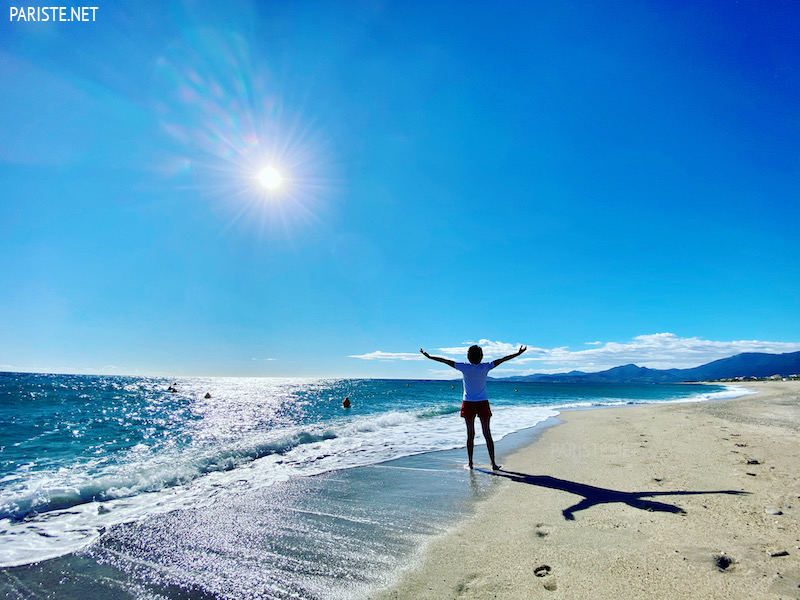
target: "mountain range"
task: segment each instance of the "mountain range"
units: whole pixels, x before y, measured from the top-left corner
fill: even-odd
[[[693,381],[705,381],[743,377],[752,377],[761,378],[776,375],[787,376],[800,373],[800,352],[779,354],[757,353],[743,353],[708,363],[697,367],[684,369],[651,369],[633,364],[629,364],[594,373],[576,371],[560,374],[538,374],[501,378],[507,381],[519,381],[561,383],[665,383]]]

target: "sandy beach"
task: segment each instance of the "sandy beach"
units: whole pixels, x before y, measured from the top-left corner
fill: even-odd
[[[375,597],[383,599],[436,598],[553,598],[633,599],[800,598],[800,382],[762,382],[745,384],[759,393],[734,400],[563,412],[563,423],[545,430],[536,442],[503,459],[503,473],[476,470],[474,478],[501,477],[505,480],[495,493],[478,504],[474,514],[428,544],[414,565],[395,585]],[[475,454],[478,461],[486,448],[478,447]]]

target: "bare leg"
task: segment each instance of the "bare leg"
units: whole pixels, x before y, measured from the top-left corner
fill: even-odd
[[[474,414],[472,418],[465,418],[465,422],[467,430],[467,450],[468,454],[469,468],[473,468],[473,455],[474,445],[475,431]]]
[[[501,467],[496,464],[494,445],[490,429],[490,417],[481,417],[482,432],[486,442],[489,455],[493,469],[497,470]]]

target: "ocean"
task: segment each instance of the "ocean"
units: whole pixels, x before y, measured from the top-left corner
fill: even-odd
[[[465,433],[460,413],[460,381],[233,378],[212,377],[166,378],[0,373],[0,591],[5,597],[112,598],[279,598],[330,599],[366,597],[371,589],[386,584],[410,563],[426,539],[444,530],[496,486],[496,479],[466,470]],[[492,430],[501,464],[503,455],[528,442],[562,410],[631,404],[722,399],[746,393],[742,388],[699,385],[543,384],[495,380],[488,383],[493,412]],[[479,433],[476,439],[475,465],[489,462]],[[350,409],[341,405],[348,396]]]

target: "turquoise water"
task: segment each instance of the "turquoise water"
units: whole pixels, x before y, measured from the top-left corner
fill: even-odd
[[[463,467],[464,426],[459,414],[461,382],[442,381],[191,378],[174,379],[2,373],[0,377],[0,568],[57,558],[112,566],[129,592],[144,584],[150,597],[159,597],[168,586],[190,584],[216,597],[244,597],[233,581],[268,597],[346,597],[380,579],[415,548],[419,536],[434,532],[488,484],[469,477]],[[492,428],[496,440],[535,426],[566,408],[720,398],[742,393],[727,388],[692,385],[576,385],[491,381],[489,387],[493,410]],[[476,461],[484,461],[485,450],[476,449]],[[341,406],[345,396],[352,401],[349,410]],[[147,574],[134,564],[148,563]],[[197,544],[198,530],[206,542]]]

